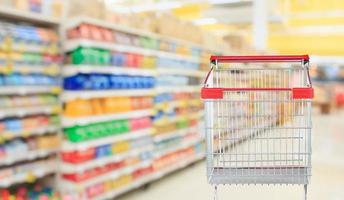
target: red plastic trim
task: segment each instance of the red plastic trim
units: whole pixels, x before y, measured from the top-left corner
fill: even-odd
[[[265,62],[273,62],[292,61],[309,61],[309,56],[307,55],[276,55],[256,56],[213,56],[213,54],[210,58],[210,61],[226,62],[237,62],[239,61],[244,62],[248,61]]]
[[[314,89],[312,88],[293,88],[292,91],[292,95],[293,99],[313,99],[314,97]]]
[[[312,99],[314,96],[314,89],[312,88],[202,88],[201,93],[201,98],[204,99],[223,99],[223,92],[226,91],[239,91],[237,92],[244,91],[291,91],[292,93],[292,98],[295,99]]]
[[[201,98],[204,99],[223,99],[223,89],[221,88],[202,88],[201,91]]]

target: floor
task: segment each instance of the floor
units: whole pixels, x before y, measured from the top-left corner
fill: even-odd
[[[315,113],[313,116],[313,163],[312,161],[313,168],[311,182],[309,189],[309,195],[308,199],[313,200],[344,200],[344,112],[337,111],[329,115],[322,115]],[[199,200],[211,200],[213,197],[213,189],[207,184],[205,174],[205,162],[200,162],[192,166],[187,168],[162,179],[150,185],[148,189],[140,189],[129,193],[117,199],[121,200],[186,200],[190,199]],[[259,199],[280,200],[303,199],[303,186],[281,186],[230,186],[220,187],[218,193],[219,200],[226,200],[235,199],[246,200]]]

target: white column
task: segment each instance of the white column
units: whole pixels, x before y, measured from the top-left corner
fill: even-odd
[[[256,49],[261,50],[265,50],[266,48],[268,29],[268,0],[253,0],[253,44]]]

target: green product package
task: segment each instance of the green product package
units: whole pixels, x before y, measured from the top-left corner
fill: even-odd
[[[69,141],[70,140],[72,142],[79,142],[85,140],[87,137],[87,135],[83,127],[76,126],[74,127],[64,129],[65,134]]]

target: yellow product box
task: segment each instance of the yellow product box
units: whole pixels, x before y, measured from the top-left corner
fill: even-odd
[[[129,150],[130,146],[128,141],[121,141],[123,142],[119,142],[112,145],[112,153],[118,153],[125,152]]]

